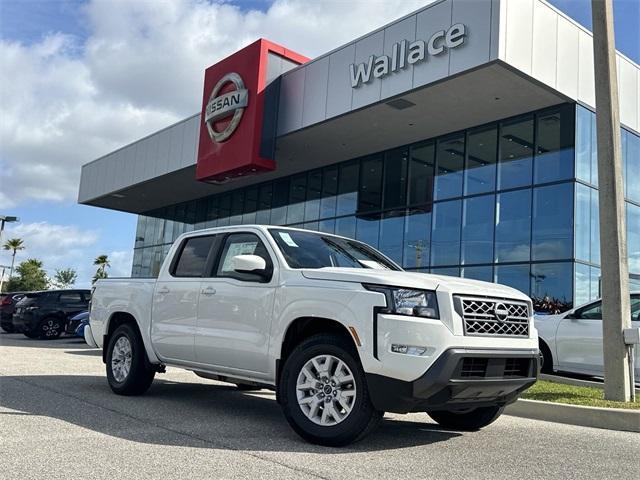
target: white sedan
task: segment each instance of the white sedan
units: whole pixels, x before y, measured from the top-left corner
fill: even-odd
[[[597,300],[557,315],[535,315],[535,323],[539,336],[540,349],[543,357],[542,373],[550,373],[558,371],[602,377],[604,375],[602,317],[601,300]],[[632,292],[631,297],[632,326],[640,328],[640,292]],[[636,349],[635,362],[635,372],[636,382],[640,382],[640,349]]]

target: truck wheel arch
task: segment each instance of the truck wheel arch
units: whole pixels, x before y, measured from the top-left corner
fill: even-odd
[[[276,361],[276,375],[277,383],[279,383],[280,375],[282,366],[289,355],[298,344],[305,339],[311,336],[322,333],[332,333],[346,337],[353,347],[355,353],[359,356],[356,343],[348,328],[341,322],[333,319],[321,317],[299,317],[292,321],[287,328],[281,345],[279,358]]]
[[[134,316],[129,313],[119,311],[121,312],[115,312],[109,317],[103,340],[102,359],[104,364],[106,361],[106,357],[107,345],[109,344],[109,340],[114,331],[121,325],[126,323],[131,325],[138,330],[138,334],[141,334],[138,324]]]

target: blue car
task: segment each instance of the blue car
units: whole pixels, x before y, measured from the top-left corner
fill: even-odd
[[[78,337],[84,338],[84,330],[85,326],[89,324],[89,311],[84,311],[72,317],[68,321],[66,330],[68,334],[73,334]]]

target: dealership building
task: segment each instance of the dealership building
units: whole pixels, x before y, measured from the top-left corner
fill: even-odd
[[[542,0],[440,0],[313,60],[261,39],[205,70],[205,82],[201,112],[82,166],[79,203],[138,214],[132,276],[154,276],[175,238],[184,232],[211,227],[254,223],[293,226],[357,238],[377,248],[406,269],[492,281],[510,285],[530,295],[539,309],[555,306],[564,309],[599,296],[600,270],[593,46],[590,32]],[[617,52],[629,264],[632,283],[640,288],[640,66]]]

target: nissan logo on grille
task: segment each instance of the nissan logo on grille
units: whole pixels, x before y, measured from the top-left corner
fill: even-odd
[[[494,311],[493,312],[497,320],[502,322],[506,320],[508,320],[507,319],[509,315],[509,311],[505,304],[501,303],[496,303],[494,307]]]
[[[209,135],[213,141],[218,143],[223,142],[231,136],[238,126],[241,120],[244,111],[248,104],[248,90],[245,89],[244,82],[238,73],[228,73],[219,80],[212,90],[210,97],[205,110],[205,121]],[[215,123],[232,115],[231,120],[222,131],[216,130]],[[223,94],[219,95],[220,91],[228,84],[232,84],[234,89]]]

